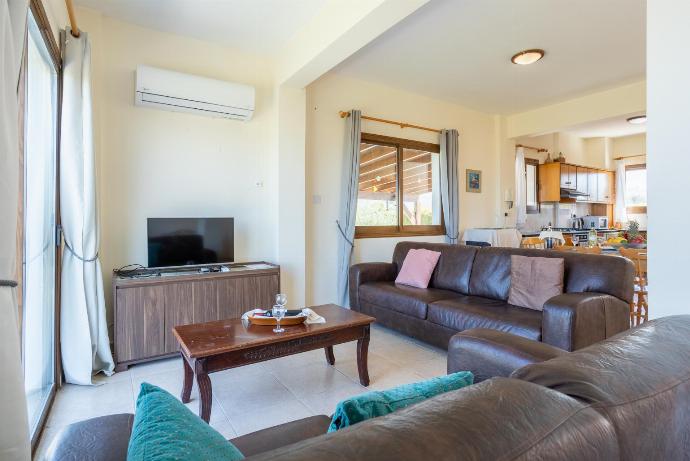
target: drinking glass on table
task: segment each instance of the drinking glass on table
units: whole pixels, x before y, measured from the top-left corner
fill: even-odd
[[[277,304],[272,307],[272,315],[276,320],[277,326],[272,331],[276,333],[281,333],[286,330],[280,326],[280,322],[286,313],[286,309],[284,305]]]
[[[578,246],[579,238],[579,236],[575,235],[572,236],[572,241],[574,246]]]
[[[275,304],[285,307],[285,306],[287,302],[287,298],[286,294],[278,293],[280,294],[276,294],[275,299]]]

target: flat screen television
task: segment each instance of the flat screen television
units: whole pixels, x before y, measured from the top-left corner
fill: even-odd
[[[157,267],[220,263],[228,263],[234,261],[234,218],[147,218],[148,257],[148,267]]]

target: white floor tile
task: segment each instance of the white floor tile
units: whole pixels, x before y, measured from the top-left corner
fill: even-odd
[[[311,394],[323,392],[352,384],[352,380],[334,367],[327,364],[324,359],[324,363],[315,363],[301,366],[288,370],[276,370],[272,372],[276,378],[290,390],[295,396],[300,397]]]
[[[121,413],[134,413],[134,401],[131,384],[128,380],[95,386],[82,386],[67,384],[58,392],[47,422],[48,427],[60,427],[81,420],[103,415]]]
[[[291,394],[287,393],[280,399],[274,399],[270,401],[265,401],[259,406],[254,405],[250,408],[246,408],[240,405],[234,405],[227,408],[225,403],[221,404],[238,436],[253,432],[261,429],[312,416],[313,414],[305,405]]]

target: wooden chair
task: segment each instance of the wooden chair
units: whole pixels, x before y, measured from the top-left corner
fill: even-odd
[[[648,321],[648,301],[647,278],[647,249],[620,248],[619,253],[624,257],[632,261],[635,266],[635,277],[634,281],[635,285],[634,298],[631,304],[631,325],[634,326]]]
[[[546,245],[544,241],[538,237],[525,237],[521,242],[520,248],[542,249],[546,249]]]
[[[566,252],[570,252],[586,254],[596,254],[601,255],[602,251],[600,247],[571,246],[561,245],[554,247],[554,250],[559,251]]]

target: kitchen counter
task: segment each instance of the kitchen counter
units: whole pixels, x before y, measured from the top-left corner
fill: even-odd
[[[624,229],[607,228],[603,229],[599,228],[600,229],[596,229],[598,233],[607,234],[613,233],[624,232]],[[568,235],[588,233],[589,229],[577,229],[579,230],[572,229],[574,230],[560,231],[563,235]],[[527,231],[521,232],[523,237],[534,237],[538,236],[543,230],[537,230],[535,231]]]

